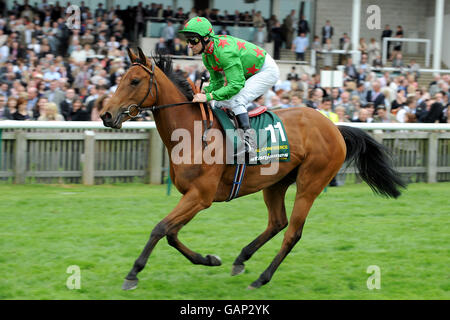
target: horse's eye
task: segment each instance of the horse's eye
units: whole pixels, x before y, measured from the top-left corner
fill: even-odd
[[[131,85],[135,86],[139,84],[140,80],[141,79],[132,79],[131,81]]]

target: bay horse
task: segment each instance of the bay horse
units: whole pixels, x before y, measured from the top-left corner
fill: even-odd
[[[354,161],[362,178],[374,192],[383,196],[396,198],[401,194],[400,189],[405,187],[398,173],[392,166],[390,157],[385,148],[361,129],[345,126],[337,126],[315,109],[305,107],[274,110],[283,123],[290,143],[290,162],[280,162],[277,171],[270,175],[261,175],[261,168],[271,164],[248,166],[238,196],[244,196],[262,190],[268,213],[268,226],[255,240],[244,247],[233,263],[231,275],[237,275],[244,271],[244,264],[254,253],[279,232],[287,227],[281,248],[269,266],[248,288],[258,288],[270,281],[276,270],[301,237],[306,218],[315,199],[336,175],[345,161]],[[202,255],[190,249],[179,240],[178,233],[198,212],[211,206],[213,202],[221,202],[227,200],[234,181],[235,167],[224,162],[211,164],[193,162],[197,152],[201,152],[202,143],[194,141],[195,135],[191,134],[191,146],[201,146],[191,152],[192,162],[177,164],[172,160],[171,151],[179,141],[172,141],[171,136],[176,129],[183,128],[193,133],[195,121],[202,121],[199,105],[191,102],[195,90],[188,81],[173,71],[171,57],[163,56],[148,58],[139,47],[137,54],[128,48],[128,54],[132,64],[122,78],[116,91],[100,113],[105,126],[120,129],[123,122],[128,120],[145,108],[151,108],[157,129],[170,157],[170,176],[175,186],[183,196],[172,211],[154,227],[144,248],[126,277],[122,289],[127,290],[136,288],[138,283],[137,275],[145,266],[152,251],[160,239],[166,237],[169,245],[174,247],[192,263],[210,266],[221,266],[221,259],[214,255]],[[287,219],[284,199],[288,187],[296,182],[296,195],[291,217]],[[220,130],[218,121],[213,121],[213,128]]]

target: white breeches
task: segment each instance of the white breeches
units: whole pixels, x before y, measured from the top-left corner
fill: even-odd
[[[240,91],[240,92],[228,100],[220,101],[215,101],[214,106],[227,108],[232,110],[235,115],[241,114],[247,112],[247,106],[251,104],[254,100],[264,94],[275,85],[279,78],[280,74],[279,68],[273,59],[269,54],[266,54],[265,61],[260,71],[246,80],[245,85]]]

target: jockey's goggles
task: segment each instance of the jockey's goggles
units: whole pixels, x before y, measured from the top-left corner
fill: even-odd
[[[200,41],[201,40],[197,37],[191,37],[193,38],[188,38],[187,37],[186,42],[192,45],[197,45]]]

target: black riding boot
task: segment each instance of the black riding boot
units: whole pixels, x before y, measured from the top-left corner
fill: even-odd
[[[236,118],[238,123],[238,127],[244,131],[243,134],[243,140],[245,148],[245,153],[249,155],[249,157],[253,157],[256,156],[256,144],[254,139],[254,135],[250,126],[250,122],[249,117],[247,112],[236,115]]]

